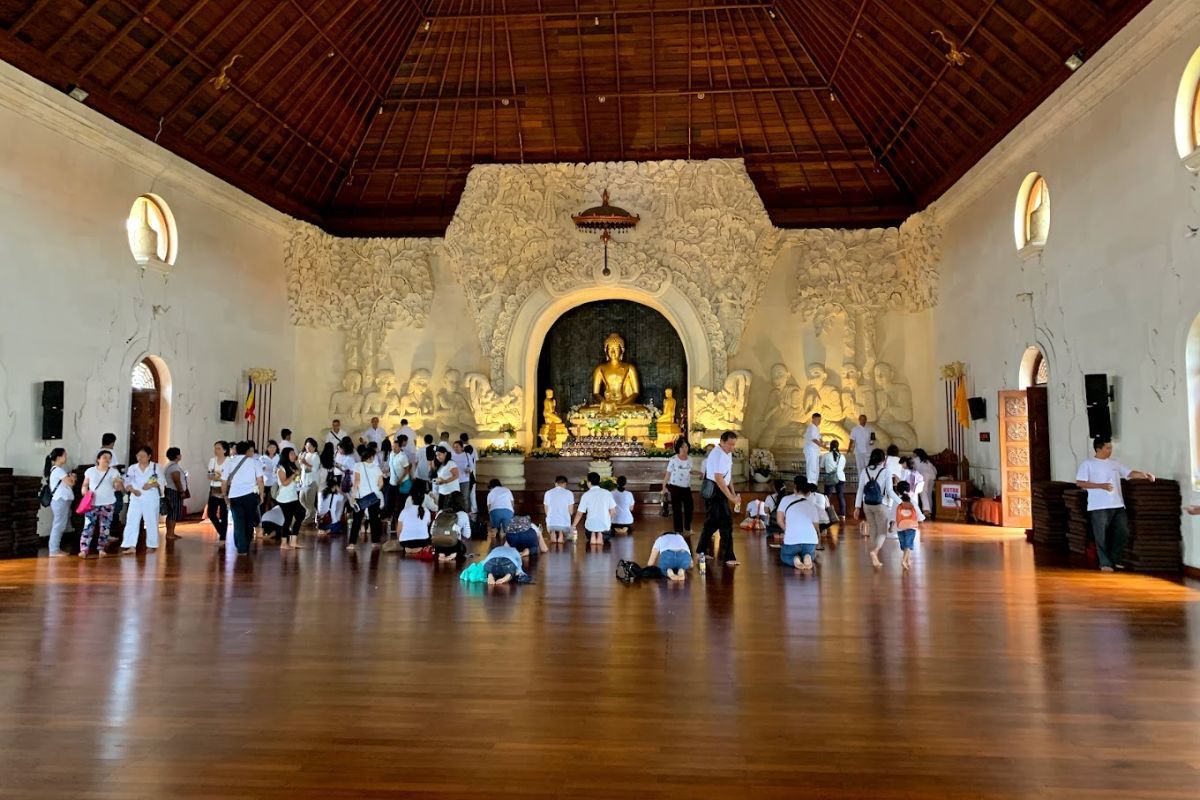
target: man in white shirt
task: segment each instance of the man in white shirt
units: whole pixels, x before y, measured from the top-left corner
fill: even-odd
[[[361,438],[367,442],[375,444],[377,448],[381,448],[383,441],[387,438],[387,434],[385,430],[379,426],[379,417],[372,417],[370,427],[364,431]]]
[[[545,493],[543,502],[546,519],[547,530],[551,537],[552,542],[564,542],[567,535],[572,535],[572,518],[575,508],[575,498],[573,492],[567,489],[568,479],[564,476],[557,476],[555,480],[555,487]]]
[[[851,430],[849,435],[855,460],[855,469],[860,472],[867,464],[870,453],[874,446],[876,438],[875,430],[869,425],[867,415],[859,415],[857,426]]]
[[[407,449],[408,441],[405,435],[401,434],[396,437],[395,446],[388,458],[389,485],[387,491],[389,495],[390,525],[395,528],[400,514],[401,514],[412,491],[413,465],[409,458]]]
[[[465,510],[470,510],[469,499],[471,491],[471,460],[469,455],[464,451],[462,442],[457,441],[452,444],[451,459],[458,468],[460,490],[464,499]]]
[[[226,459],[221,468],[222,492],[228,503],[234,524],[234,540],[238,555],[248,555],[254,529],[259,521],[259,510],[264,494],[264,479],[260,461],[255,457],[252,445],[248,442],[239,442],[236,446],[236,455]]]
[[[416,452],[418,440],[416,432],[409,424],[409,420],[405,418],[400,421],[400,427],[395,436],[402,436],[407,437],[407,446],[406,451],[409,458],[410,462],[415,463],[416,459]]]
[[[284,450],[290,448],[294,450],[296,449],[291,440],[292,430],[285,428],[281,430],[280,439],[278,446],[279,453],[282,454]]]
[[[803,449],[807,482],[814,485],[819,481],[820,473],[820,457],[824,444],[820,432],[821,414],[813,413],[809,424],[806,429]]]
[[[342,439],[348,435],[341,427],[341,421],[338,419],[333,419],[331,423],[331,428],[326,434],[324,439],[325,443],[332,443],[336,450]]]
[[[741,497],[734,492],[732,484],[732,453],[737,444],[737,434],[728,430],[721,435],[719,444],[709,453],[704,464],[705,484],[700,491],[705,500],[706,516],[696,553],[712,557],[712,533],[720,531],[719,558],[726,566],[738,566],[733,547],[733,512],[740,509]]]
[[[612,518],[616,505],[610,491],[603,489],[600,485],[600,475],[595,472],[589,472],[587,477],[590,487],[581,498],[572,523],[572,527],[577,527],[582,517],[586,516],[585,529],[589,536],[589,543],[595,545],[603,545],[606,538],[611,538]]]
[[[1087,507],[1091,530],[1095,541],[1101,571],[1111,572],[1115,569],[1126,569],[1123,558],[1128,536],[1128,522],[1120,481],[1125,478],[1155,480],[1154,474],[1128,468],[1111,458],[1113,448],[1111,438],[1099,435],[1093,442],[1094,456],[1081,463],[1077,471],[1076,482],[1078,487],[1087,491]]]

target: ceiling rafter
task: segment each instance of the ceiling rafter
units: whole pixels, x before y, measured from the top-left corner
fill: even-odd
[[[77,84],[82,85],[93,68],[104,60],[117,45],[126,40],[135,27],[141,24],[143,17],[147,17],[151,13],[159,6],[162,0],[149,0],[141,10],[132,15],[128,21],[93,55],[77,73]],[[202,8],[203,2],[196,4]]]
[[[86,10],[73,21],[68,28],[46,51],[47,57],[54,58],[60,49],[75,37],[80,30],[95,18],[98,13],[105,5],[108,0],[93,0],[90,6],[86,6]]]

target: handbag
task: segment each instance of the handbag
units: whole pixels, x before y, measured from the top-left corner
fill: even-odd
[[[672,515],[670,496],[668,492],[665,491],[661,493],[659,516],[664,518],[669,517]]]
[[[159,516],[169,516],[171,512],[171,504],[167,497],[164,489],[160,486],[159,489],[160,494],[159,511],[158,510]],[[157,467],[155,463],[153,470],[153,477],[157,483]]]
[[[39,495],[39,502],[42,508],[46,508],[51,506],[54,495],[61,484],[63,479],[59,479],[61,480],[51,489],[48,482],[42,486]]]
[[[90,489],[83,493],[81,500],[76,509],[76,514],[84,515],[93,509],[94,505],[94,490]],[[102,484],[111,470],[110,467],[101,477],[97,484]]]
[[[712,499],[715,495],[717,490],[716,483],[712,480],[705,477],[701,485],[700,492],[701,497],[706,500]]]

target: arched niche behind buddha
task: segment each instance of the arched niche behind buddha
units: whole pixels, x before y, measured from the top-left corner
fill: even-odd
[[[641,405],[652,404],[661,411],[666,390],[671,389],[677,400],[688,396],[688,364],[683,342],[672,323],[657,310],[633,301],[614,299],[585,303],[565,312],[550,327],[538,356],[537,379],[537,398],[544,398],[546,390],[553,390],[559,415],[565,418],[572,407],[598,403],[595,390],[595,372],[610,356],[605,344],[615,342],[612,334],[618,334],[624,346],[620,359],[636,369],[637,396],[628,401]],[[540,402],[536,409],[536,426],[546,423],[544,407]]]

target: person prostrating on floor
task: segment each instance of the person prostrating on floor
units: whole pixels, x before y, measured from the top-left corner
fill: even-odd
[[[547,552],[549,548],[545,541],[539,528],[533,524],[528,516],[512,516],[506,524],[498,528],[497,531],[503,530],[507,543],[519,551],[524,559],[536,554]]]
[[[689,545],[684,537],[678,533],[668,532],[659,536],[653,544],[651,553],[646,566],[658,566],[670,581],[682,581],[686,579],[687,571],[692,567],[692,556]]]
[[[818,530],[820,516],[820,510],[812,498],[817,487],[798,475],[795,480],[795,493],[783,499],[776,513],[777,521],[783,528],[783,541],[780,553],[781,562],[798,570],[806,571],[814,568],[813,556],[819,541]]]
[[[581,519],[586,517],[585,528],[589,538],[589,544],[602,546],[606,537],[611,537],[612,521],[616,506],[611,493],[600,486],[601,478],[597,472],[589,472],[587,476],[589,487],[580,500],[572,522],[572,528],[577,528]]]
[[[485,557],[482,562],[484,569],[488,574],[488,585],[502,585],[512,582],[527,582],[528,577],[524,571],[520,552],[514,547],[507,543],[506,536],[503,530],[497,535],[497,544]]]
[[[726,431],[721,436],[718,446],[712,448],[705,461],[704,468],[705,475],[700,494],[705,501],[706,515],[697,551],[711,558],[713,532],[720,532],[719,560],[727,566],[738,566],[740,562],[736,560],[733,543],[733,513],[740,509],[741,497],[733,491],[732,474],[733,469],[732,452],[736,448],[738,435],[731,431]]]
[[[543,502],[547,529],[552,542],[564,543],[567,536],[574,537],[572,522],[572,516],[575,511],[575,494],[567,488],[568,481],[566,477],[560,475],[555,478],[555,487],[545,493]]]

